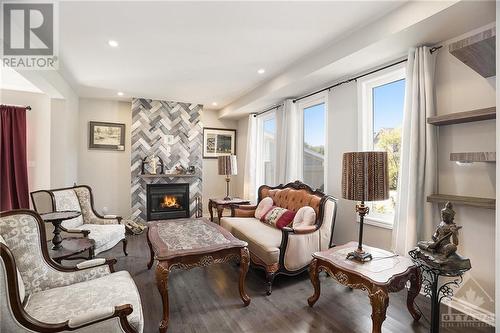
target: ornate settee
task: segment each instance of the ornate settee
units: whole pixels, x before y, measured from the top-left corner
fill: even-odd
[[[296,212],[302,207],[309,206],[313,208],[316,213],[316,220],[314,225],[294,229],[290,227],[279,229],[264,223],[254,217],[257,206],[249,205],[233,205],[231,217],[222,217],[219,224],[238,238],[247,242],[250,253],[252,264],[265,270],[267,278],[267,294],[270,295],[272,291],[272,284],[275,276],[280,274],[293,275],[299,274],[308,268],[313,253],[332,247],[332,240],[337,208],[337,199],[311,188],[305,184],[297,181],[289,184],[272,187],[265,185],[261,186],[258,191],[258,204],[264,197],[272,197],[275,206],[281,207]]]
[[[111,333],[115,332],[142,333],[144,323],[141,302],[137,288],[130,274],[126,271],[114,272],[113,266],[116,260],[100,258],[82,262],[73,268],[60,266],[50,259],[47,248],[44,224],[37,213],[27,210],[0,212],[0,332],[104,332]]]
[[[66,233],[79,235],[95,240],[95,247],[94,251],[95,255],[112,248],[120,242],[123,242],[123,251],[126,256],[127,254],[126,248],[127,244],[127,240],[125,236],[126,231],[124,222],[120,216],[102,216],[95,211],[94,207],[92,191],[90,187],[86,185],[77,185],[79,186],[49,190],[43,190],[32,192],[31,195],[34,208],[40,214],[48,212],[69,210],[82,212],[81,216],[73,219],[62,222],[61,226]]]

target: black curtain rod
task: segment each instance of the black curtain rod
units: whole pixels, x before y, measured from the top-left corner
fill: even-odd
[[[5,106],[18,107],[23,107],[27,110],[31,110],[32,109],[31,106],[27,105],[28,106],[20,105],[7,105]]]
[[[394,66],[405,62],[409,59],[406,58],[401,60],[385,66],[371,71],[343,81],[330,86],[319,90],[314,92],[297,98],[293,100],[293,103],[296,103],[298,101],[314,95],[324,91],[326,91],[336,87],[356,80],[372,74],[383,70]],[[431,54],[443,47],[441,46],[435,46],[437,47],[433,47],[429,50]]]
[[[280,107],[281,106],[283,105],[281,104],[279,104],[264,110],[265,111],[261,111],[253,114],[254,117],[264,114]]]

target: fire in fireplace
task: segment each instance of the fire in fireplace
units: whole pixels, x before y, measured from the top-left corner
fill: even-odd
[[[178,201],[176,196],[172,195],[165,195],[163,198],[163,202],[161,203],[161,207],[164,208],[181,208],[181,206]]]
[[[147,220],[156,220],[189,217],[189,184],[181,183],[177,184],[147,184]]]

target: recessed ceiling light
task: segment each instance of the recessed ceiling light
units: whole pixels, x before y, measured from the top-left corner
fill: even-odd
[[[264,74],[265,73],[265,69],[263,68],[259,69],[258,69],[257,73],[260,74]]]
[[[119,46],[119,43],[115,40],[109,40],[108,43],[109,46],[115,48]]]
[[[122,92],[117,92],[117,95],[120,96],[124,96],[124,93]]]
[[[218,105],[217,102],[212,102],[212,106],[217,106]]]

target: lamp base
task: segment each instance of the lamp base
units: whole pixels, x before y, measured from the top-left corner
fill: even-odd
[[[223,200],[228,201],[232,200],[232,198],[228,196],[227,196],[223,198]]]
[[[349,253],[348,254],[346,258],[346,259],[351,260],[356,260],[362,262],[372,261],[372,255],[369,253],[362,250],[356,249],[356,250]]]

